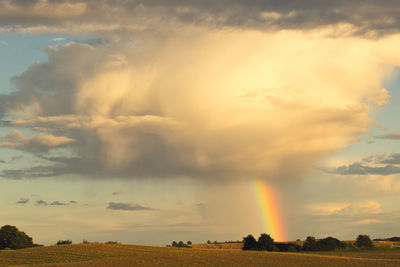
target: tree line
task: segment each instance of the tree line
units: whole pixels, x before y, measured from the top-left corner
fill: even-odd
[[[315,237],[309,236],[301,243],[299,239],[297,242],[275,242],[273,238],[268,234],[264,233],[256,240],[253,235],[249,234],[248,236],[243,238],[243,250],[273,251],[295,252],[298,251],[326,251],[342,249],[351,247],[366,248],[373,248],[373,243],[368,235],[359,235],[354,243],[350,242],[341,241],[337,238],[329,237],[321,239],[316,239]]]

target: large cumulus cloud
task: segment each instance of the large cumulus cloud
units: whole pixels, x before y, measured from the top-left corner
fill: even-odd
[[[74,140],[63,144],[68,146],[69,153],[62,155],[40,155],[48,164],[21,170],[5,170],[1,176],[16,178],[46,176],[55,176],[69,173],[89,175],[95,177],[189,177],[206,179],[251,178],[275,178],[300,177],[323,156],[338,150],[357,140],[357,135],[364,132],[370,121],[368,113],[371,107],[385,104],[389,95],[381,84],[399,62],[395,54],[399,40],[396,36],[387,37],[378,42],[353,38],[326,38],[314,33],[283,32],[270,34],[247,30],[214,30],[205,32],[201,29],[182,30],[179,34],[143,39],[139,42],[120,40],[92,45],[74,43],[47,49],[50,62],[36,63],[18,77],[13,78],[16,89],[12,94],[1,96],[2,112],[10,121],[7,126]]]

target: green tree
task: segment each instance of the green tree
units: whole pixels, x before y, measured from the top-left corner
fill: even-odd
[[[33,247],[34,245],[32,241],[32,238],[27,235],[23,232],[19,231],[15,226],[7,225],[6,225],[1,228],[0,229],[0,249],[8,248],[13,249],[20,249],[24,248]]]
[[[273,251],[274,249],[274,239],[268,234],[264,233],[262,234],[261,234],[259,238],[257,243],[258,247],[258,250],[269,251]]]
[[[190,245],[193,243],[191,241],[187,241],[187,244]]]
[[[306,251],[313,251],[317,250],[317,245],[315,237],[309,236],[308,236],[304,242],[303,245],[303,249]]]
[[[356,240],[355,245],[356,247],[363,248],[369,248],[373,247],[373,244],[369,236],[367,235],[359,235]]]
[[[172,242],[172,247],[177,247],[178,243],[175,241]]]
[[[248,235],[248,236],[243,238],[243,250],[257,250],[258,248],[258,244],[256,240],[253,235]]]

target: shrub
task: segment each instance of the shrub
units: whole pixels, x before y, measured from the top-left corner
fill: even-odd
[[[191,241],[187,241],[187,244],[190,245],[193,243]]]
[[[175,241],[172,242],[172,247],[177,247],[190,248],[186,243],[185,245],[183,241],[179,241],[178,243]]]
[[[26,233],[19,231],[15,226],[7,225],[6,225],[1,228],[0,229],[0,249],[6,249],[4,248],[15,249],[20,249],[24,248],[33,247],[34,245],[32,241],[32,238],[25,234]]]
[[[105,244],[118,244],[118,242],[116,241],[109,241],[105,242]]]
[[[70,240],[60,240],[55,244],[58,245],[63,245],[72,244],[72,241]]]

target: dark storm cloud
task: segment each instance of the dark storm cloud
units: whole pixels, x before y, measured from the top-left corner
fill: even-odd
[[[376,162],[382,164],[399,165],[400,165],[400,154],[398,153],[393,153],[387,156],[380,156],[376,157]]]
[[[220,27],[228,26],[242,28],[269,29],[307,29],[342,23],[354,25],[357,29],[355,34],[362,34],[372,31],[376,31],[380,33],[398,31],[400,27],[399,13],[400,9],[400,2],[392,0],[378,0],[364,1],[360,0],[348,1],[306,0],[302,1],[284,0],[269,0],[264,1],[252,0],[228,0],[214,1],[210,0],[202,1],[192,0],[188,1],[178,0],[163,1],[159,0],[148,1],[140,0],[125,1],[97,0],[78,1],[73,0],[33,1],[8,1],[2,0],[0,4],[0,25],[11,27],[26,27],[34,25],[51,26],[57,25],[61,27],[73,23],[81,23],[91,24],[91,30],[95,30],[96,23],[106,30],[124,29],[128,30],[160,27],[165,22],[178,21],[185,24],[193,24]],[[115,25],[106,29],[105,25]]]
[[[131,211],[144,210],[150,210],[152,209],[148,207],[144,207],[138,204],[134,203],[121,203],[109,202],[107,209],[116,210],[127,210]]]
[[[400,167],[395,166],[391,165],[386,165],[382,167],[374,167],[363,165],[360,163],[353,163],[349,165],[344,165],[336,168],[336,169],[330,171],[330,172],[342,175],[370,175],[368,174],[377,175],[388,175],[400,173]]]
[[[22,198],[15,203],[17,204],[27,204],[29,201],[29,199],[27,198]]]
[[[50,203],[50,205],[55,206],[64,206],[68,205],[68,203],[64,203],[59,201],[54,201]]]
[[[334,173],[342,175],[387,175],[396,174],[400,173],[400,154],[396,153],[393,153],[388,155],[378,155],[370,156],[361,160],[360,162],[355,162],[348,165],[344,165],[328,170],[328,172]]]
[[[45,206],[49,205],[48,202],[47,202],[43,200],[37,200],[35,205],[40,206]]]
[[[48,202],[44,200],[37,200],[35,205],[38,206],[66,206],[72,204],[77,204],[77,202],[73,200],[66,203],[67,202],[56,201]],[[25,200],[27,199],[22,199],[19,201]],[[23,203],[24,204],[28,202]]]

